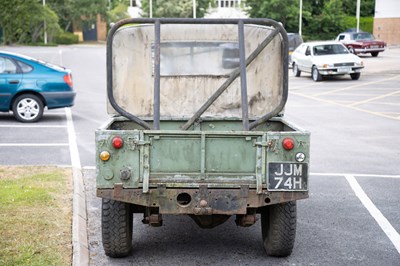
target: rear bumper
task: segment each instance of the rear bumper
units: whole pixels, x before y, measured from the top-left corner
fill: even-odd
[[[70,107],[74,105],[74,101],[76,96],[76,92],[74,91],[71,91],[67,92],[46,92],[42,93],[43,96],[46,102],[48,109],[60,108],[65,107]]]
[[[160,214],[183,214],[206,215],[220,214],[229,215],[246,214],[248,208],[257,208],[269,205],[285,202],[308,198],[308,191],[297,192],[287,191],[272,192],[266,191],[261,194],[257,194],[255,189],[251,189],[247,186],[242,186],[237,189],[213,189],[202,186],[198,188],[189,189],[169,188],[168,189],[164,186],[158,186],[158,188],[150,189],[148,193],[143,193],[143,189],[126,189],[121,185],[114,186],[114,189],[97,189],[97,196],[103,198],[130,203],[146,207],[158,208]]]
[[[385,47],[381,48],[354,48],[355,53],[357,54],[361,53],[365,54],[366,53],[377,52],[381,52],[385,51]]]

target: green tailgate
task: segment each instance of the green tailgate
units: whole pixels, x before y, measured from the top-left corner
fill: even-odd
[[[173,136],[160,134],[148,136],[151,141],[150,152],[150,172],[155,175],[164,174],[183,174],[196,175],[203,178],[207,175],[236,174],[254,174],[255,170],[255,164],[256,148],[254,144],[257,136],[249,136],[235,135],[227,137],[226,136],[205,134],[188,135],[182,134]]]
[[[98,173],[97,182],[97,188],[113,188],[116,184],[126,188],[141,188],[145,194],[151,189],[161,185],[172,188],[197,188],[203,184],[210,188],[239,188],[244,185],[257,190],[258,194],[270,184],[267,177],[274,173],[279,174],[279,168],[284,167],[286,173],[292,168],[297,172],[300,167],[306,177],[308,172],[309,154],[309,133],[296,129],[282,120],[277,120],[268,124],[267,131],[240,131],[232,130],[228,131],[200,130],[185,131],[181,130],[142,130],[133,128],[115,129],[101,129],[96,132],[97,158]],[[293,139],[295,147],[289,151],[282,148],[282,141],[289,137]],[[112,139],[117,136],[125,142],[122,147],[117,149],[112,146]],[[297,182],[302,177],[302,183],[306,182],[302,176],[294,176],[286,184]],[[105,151],[111,155],[107,161],[100,160],[100,154]],[[236,128],[235,123],[227,122],[219,128]],[[291,186],[281,186],[277,183],[272,185],[275,190],[284,190]],[[299,152],[304,154],[305,158],[301,163],[294,158]],[[269,173],[270,169],[275,169],[273,173]],[[275,182],[280,182],[278,176]],[[300,190],[307,190],[307,186],[303,188]]]

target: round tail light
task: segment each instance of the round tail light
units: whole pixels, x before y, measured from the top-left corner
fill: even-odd
[[[113,138],[112,141],[112,145],[115,149],[119,149],[123,147],[124,142],[122,138],[118,136],[117,136]]]
[[[285,138],[282,142],[282,145],[285,150],[292,150],[294,147],[294,143],[293,139],[289,138]]]
[[[108,161],[110,158],[110,153],[107,151],[102,151],[99,156],[102,161]]]

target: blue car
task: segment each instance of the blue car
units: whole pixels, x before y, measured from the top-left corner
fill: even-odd
[[[16,119],[26,123],[39,121],[43,115],[44,108],[53,109],[73,106],[76,93],[73,89],[73,85],[71,71],[65,68],[51,64],[46,62],[22,55],[9,52],[0,51],[0,112],[7,112],[12,111]]]

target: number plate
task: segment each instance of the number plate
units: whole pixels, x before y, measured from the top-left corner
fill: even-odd
[[[268,174],[269,172],[268,181],[268,190],[273,191],[308,191],[308,164],[304,163],[268,163]]]
[[[339,67],[337,71],[340,73],[346,73],[351,72],[351,68],[349,67]]]

